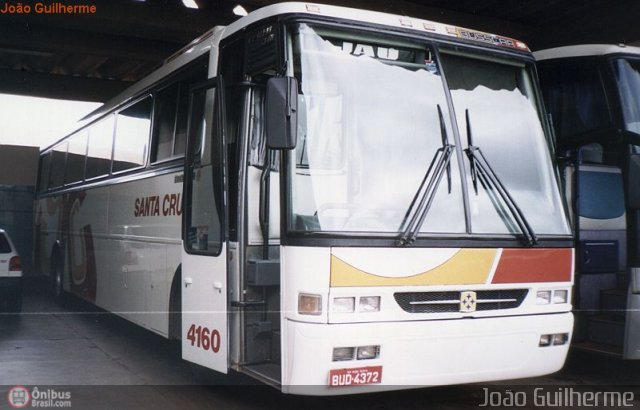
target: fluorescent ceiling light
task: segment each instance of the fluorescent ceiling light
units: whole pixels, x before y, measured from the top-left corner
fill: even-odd
[[[236,5],[232,10],[235,15],[240,16],[244,16],[248,15],[248,13],[244,7],[240,5]]]
[[[197,9],[199,8],[195,0],[182,0],[182,4],[183,3],[185,7],[193,9]]]

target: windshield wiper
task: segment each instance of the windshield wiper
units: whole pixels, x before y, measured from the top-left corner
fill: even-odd
[[[441,134],[442,147],[437,150],[409,207],[399,228],[402,232],[398,242],[402,246],[410,244],[414,242],[431,206],[438,188],[443,177],[446,173],[448,180],[448,192],[451,193],[451,171],[450,160],[455,146],[449,143],[441,107],[437,105],[438,114]]]
[[[515,222],[525,238],[527,244],[530,246],[537,244],[537,238],[535,233],[528,222],[524,214],[510,194],[481,151],[480,147],[473,145],[472,133],[468,108],[465,113],[468,148],[464,150],[470,162],[470,169],[473,186],[476,194],[478,193],[478,189],[477,185],[479,181],[492,198],[492,202],[496,203],[496,194],[507,207]],[[507,216],[505,213],[498,210],[502,215]]]

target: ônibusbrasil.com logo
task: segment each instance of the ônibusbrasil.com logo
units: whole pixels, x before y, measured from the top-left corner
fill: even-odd
[[[7,400],[11,407],[18,409],[22,409],[27,407],[50,408],[71,408],[71,392],[67,391],[57,390],[53,388],[40,388],[37,386],[30,388],[19,385],[11,388],[7,394]]]

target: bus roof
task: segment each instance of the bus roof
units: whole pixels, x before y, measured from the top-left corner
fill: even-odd
[[[147,89],[170,73],[208,51],[223,38],[231,35],[251,24],[278,15],[294,14],[319,16],[364,22],[427,33],[433,33],[451,37],[519,51],[529,52],[527,45],[521,41],[506,37],[446,24],[404,16],[337,6],[324,5],[313,3],[292,2],[269,5],[259,9],[225,27],[219,26],[213,28],[165,60],[162,66],[106,102],[101,106],[81,119],[78,129],[137,96],[141,92]]]
[[[228,36],[238,31],[244,27],[257,21],[278,15],[291,14],[304,14],[364,22],[381,25],[405,29],[410,29],[425,33],[434,33],[466,40],[477,41],[482,43],[524,51],[530,51],[524,42],[510,38],[493,34],[446,24],[404,16],[344,7],[301,2],[293,2],[291,3],[281,3],[267,6],[257,10],[229,25],[225,30],[224,37]]]
[[[623,44],[618,45],[598,44],[587,44],[583,45],[577,45],[560,47],[537,51],[533,53],[536,60],[540,61],[554,59],[576,57],[598,56],[602,55],[619,54],[640,54],[640,47],[627,46]]]

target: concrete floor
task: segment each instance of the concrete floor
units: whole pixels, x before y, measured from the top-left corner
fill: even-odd
[[[633,391],[635,406],[640,407],[640,362],[630,362],[577,352],[571,354],[566,366],[561,372],[541,378],[494,383],[487,385],[468,385],[422,389],[357,396],[323,398],[286,396],[269,387],[256,385],[252,380],[240,375],[223,376],[180,360],[180,346],[76,299],[71,299],[63,309],[56,305],[37,282],[29,281],[27,287],[23,314],[18,317],[0,314],[0,409],[7,408],[6,393],[12,386],[19,385],[70,392],[72,408],[85,409],[197,409],[201,408],[248,409],[286,409],[303,407],[308,410],[334,408],[378,410],[389,409],[442,409],[475,408],[484,401],[484,387],[504,395],[508,391],[523,391],[529,399],[525,408],[534,408],[532,388],[539,386],[550,392],[570,387],[586,391]]]

